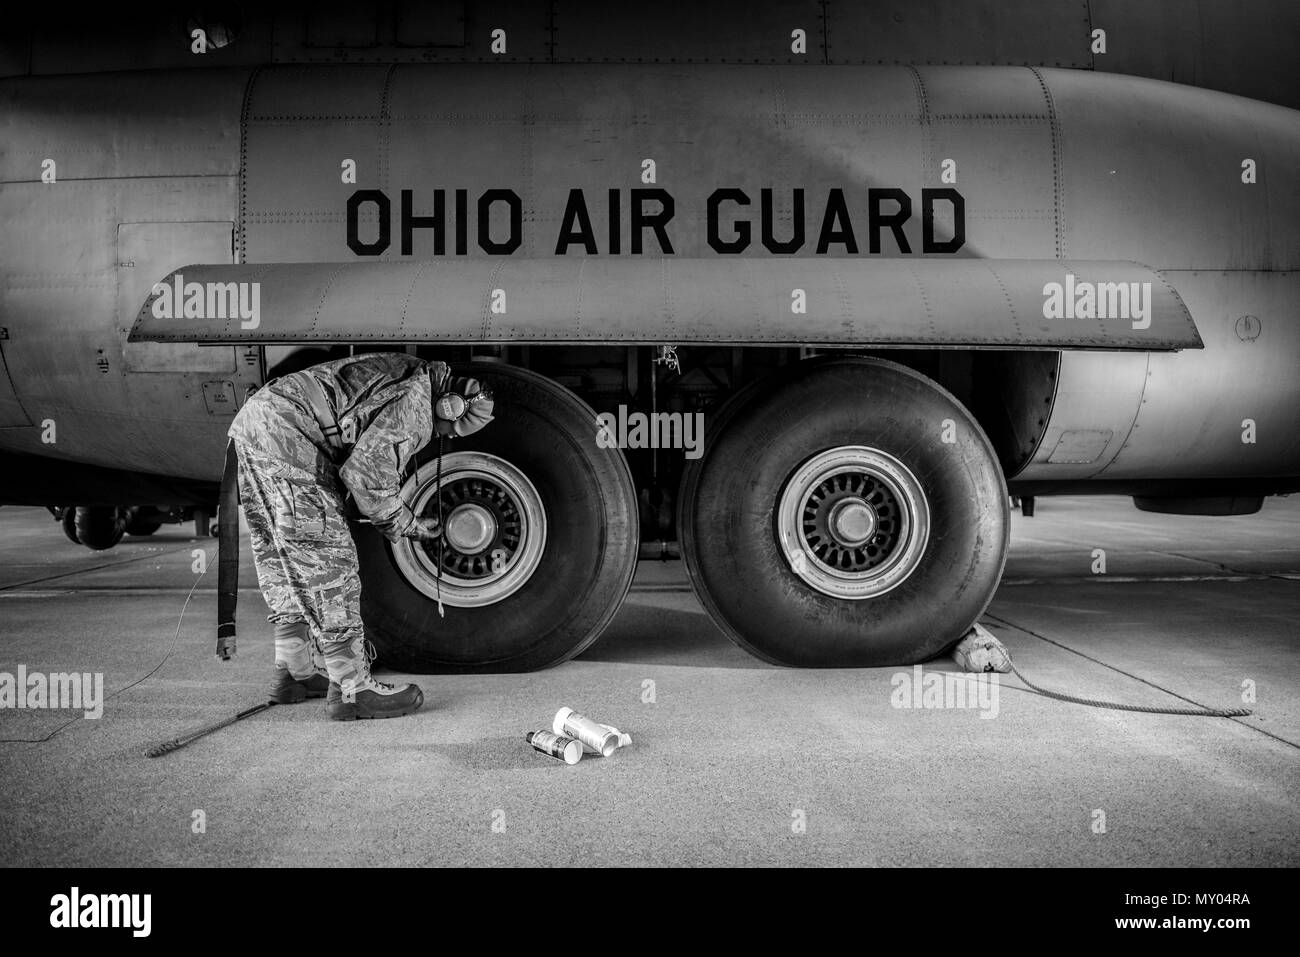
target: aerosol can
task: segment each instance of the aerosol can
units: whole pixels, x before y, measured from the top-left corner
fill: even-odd
[[[586,751],[608,757],[624,743],[622,734],[616,729],[600,724],[589,718],[577,713],[572,708],[564,707],[558,711],[553,722],[552,729],[556,734],[578,739]],[[630,743],[629,736],[626,743]]]
[[[570,765],[578,764],[583,755],[583,747],[577,740],[545,730],[539,730],[527,733],[526,740],[535,750],[564,761]]]
[[[618,736],[618,748],[622,748],[631,744],[631,736],[612,726],[602,724],[599,726]],[[583,743],[584,753],[591,754],[599,753],[593,748]]]

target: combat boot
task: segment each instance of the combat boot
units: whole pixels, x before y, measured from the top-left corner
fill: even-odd
[[[375,680],[369,669],[374,656],[373,647],[362,637],[349,643],[342,643],[336,648],[326,647],[325,659],[330,678],[326,703],[327,715],[334,720],[354,720],[360,718],[389,718],[408,714],[420,708],[423,702],[423,693],[417,685],[407,683],[399,687]]]
[[[268,694],[269,700],[277,704],[297,704],[309,698],[319,698],[327,696],[329,680],[310,633],[309,625],[304,621],[275,623],[275,638],[276,660],[275,675]]]
[[[295,679],[286,668],[277,665],[275,675],[269,695],[269,699],[278,704],[296,704],[308,699],[326,697],[329,686],[329,680],[325,675],[315,674],[305,679]]]

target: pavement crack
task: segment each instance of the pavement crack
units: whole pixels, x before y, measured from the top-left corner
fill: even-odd
[[[1230,575],[1245,576],[1261,579],[1269,579],[1285,581],[1295,581],[1294,577],[1287,575],[1267,572],[1255,573],[1240,571],[1222,563],[1211,560],[1169,551],[1163,551],[1159,553],[1182,559],[1210,565]]]
[[[97,565],[51,575],[8,584],[0,587],[0,591],[9,591],[30,585],[42,583],[104,569],[119,567],[150,559],[156,559],[181,552],[186,550],[184,546],[178,548],[139,556],[118,561],[112,561]]]

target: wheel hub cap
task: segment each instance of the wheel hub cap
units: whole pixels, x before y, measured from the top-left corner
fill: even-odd
[[[928,503],[920,483],[906,466],[888,453],[863,446],[842,446],[816,454],[792,473],[777,503],[778,543],[793,572],[807,584],[827,596],[852,600],[876,597],[899,585],[914,571],[924,553],[930,527]]]
[[[467,504],[456,507],[447,517],[445,534],[449,545],[461,553],[474,554],[482,552],[496,535],[497,524],[493,513],[488,509],[476,504]]]
[[[831,532],[838,544],[847,547],[858,547],[868,542],[875,533],[879,521],[874,510],[866,501],[854,497],[841,500],[832,508],[829,524]]]

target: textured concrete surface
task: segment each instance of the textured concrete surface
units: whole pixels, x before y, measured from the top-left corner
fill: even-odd
[[[984,620],[1034,682],[1071,693],[1160,706],[1240,706],[1244,686],[1256,689],[1255,715],[1231,720],[1101,710],[1044,699],[1006,677],[993,708],[895,708],[890,701],[910,668],[808,672],[771,667],[735,648],[712,626],[686,585],[680,563],[642,563],[634,591],[606,635],[581,658],[548,672],[514,676],[420,677],[432,706],[409,719],[341,725],[326,721],[320,702],[272,709],[156,761],[141,756],[147,746],[260,701],[271,654],[256,590],[241,601],[241,654],[227,665],[211,658],[216,544],[173,527],[98,554],[67,542],[47,512],[0,508],[0,671],[102,671],[109,698],[98,721],[66,711],[0,711],[0,864],[182,865],[243,864],[752,864],[1295,865],[1300,862],[1300,501],[1271,500],[1257,516],[1213,519],[1142,514],[1127,499],[1039,499],[1036,518],[1015,517],[1007,577]],[[533,753],[521,739],[566,703],[633,734],[631,748],[570,767]],[[186,604],[194,548],[204,549],[211,568]],[[1106,551],[1106,574],[1094,574],[1096,548]],[[255,585],[246,555],[244,584]]]

